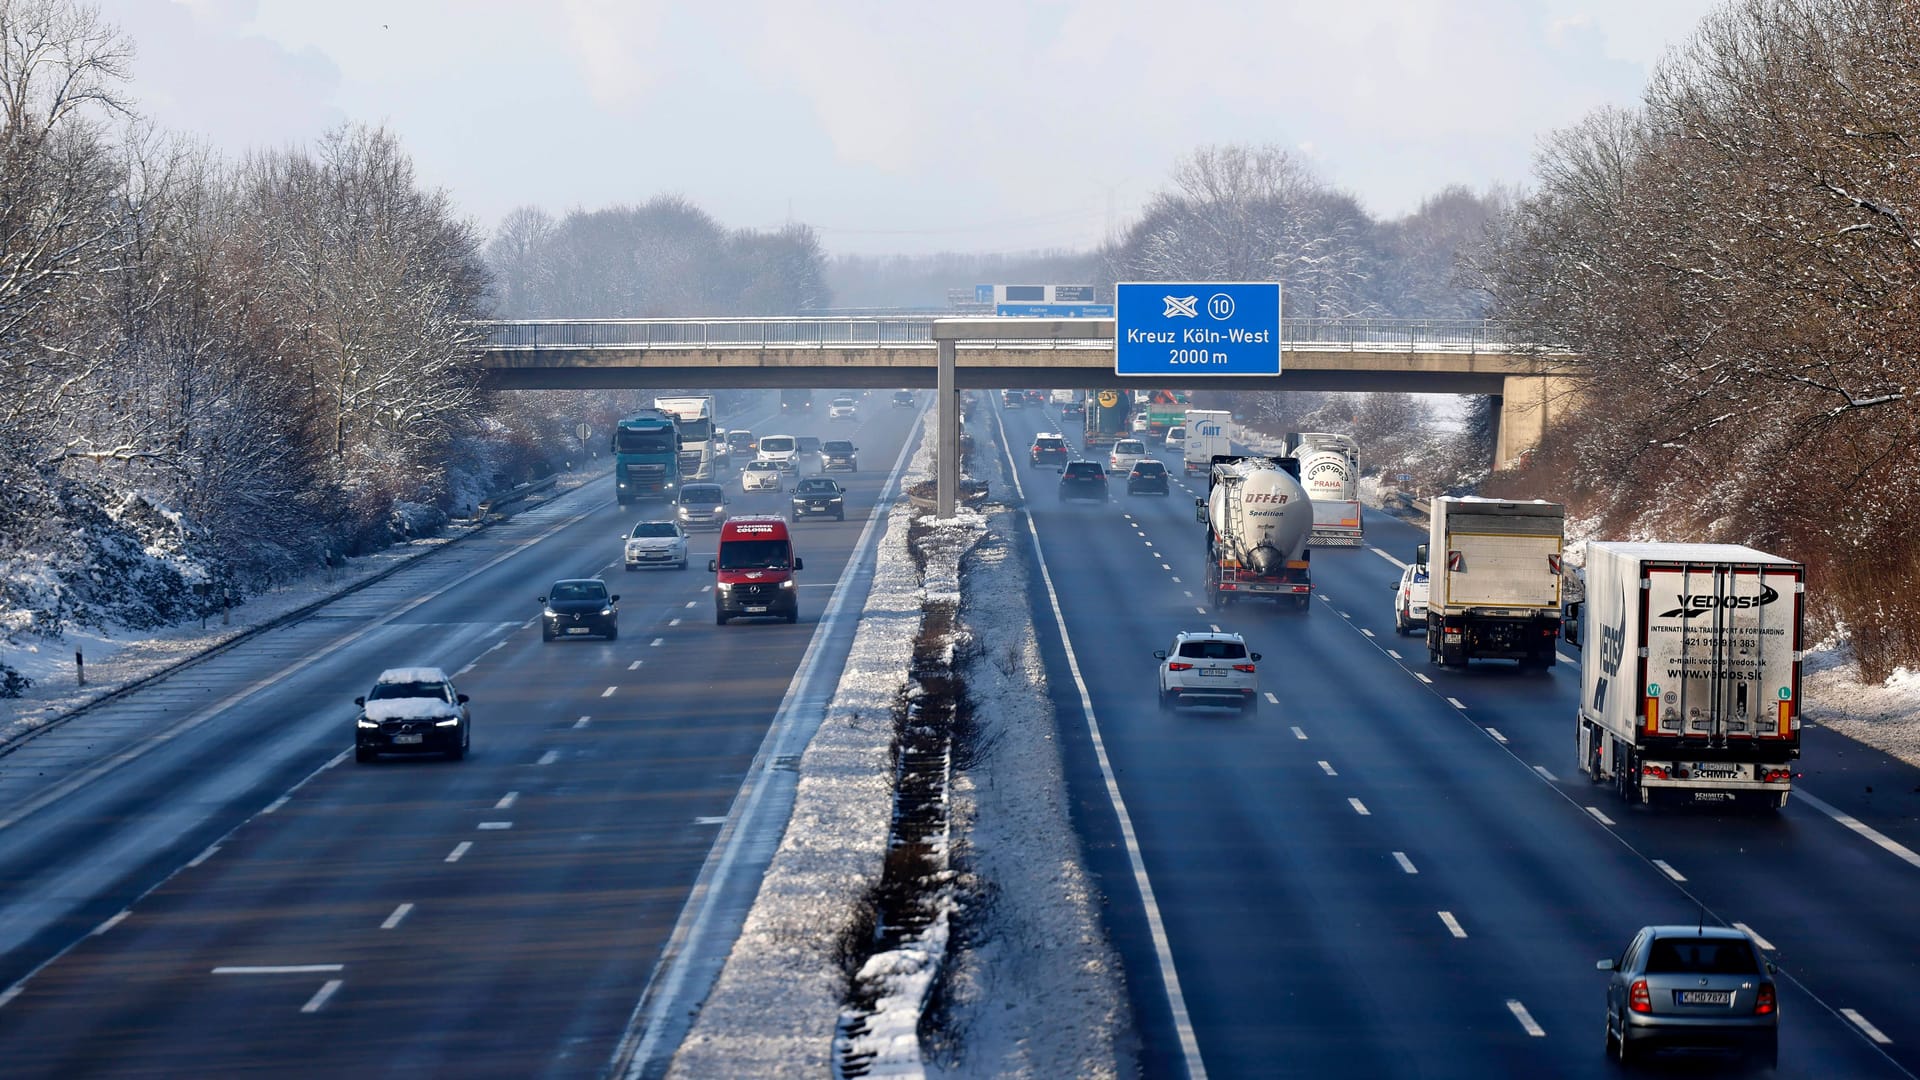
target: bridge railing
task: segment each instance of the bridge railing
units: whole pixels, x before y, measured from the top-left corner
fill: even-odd
[[[735,347],[807,348],[811,347],[932,346],[933,315],[760,319],[756,318],[540,320],[489,321],[481,324],[485,349],[507,351],[549,349]],[[1475,319],[1299,318],[1282,321],[1282,340],[1286,348],[1299,350],[1386,352],[1511,352],[1521,350],[1498,323]],[[1095,336],[1079,342],[1048,340],[1048,346],[1110,347],[1112,338]],[[1020,342],[998,341],[998,347],[1019,346]]]

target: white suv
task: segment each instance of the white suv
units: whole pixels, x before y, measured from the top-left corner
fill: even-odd
[[[798,467],[798,444],[794,435],[764,435],[758,440],[756,461],[769,462],[782,471],[795,472]]]
[[[1249,652],[1241,634],[1201,631],[1183,631],[1178,633],[1169,649],[1153,653],[1160,663],[1158,698],[1161,711],[1169,711],[1183,704],[1212,705],[1237,708],[1250,713],[1258,709],[1257,663],[1261,654]]]
[[[1121,439],[1116,441],[1110,453],[1107,472],[1112,475],[1126,475],[1138,461],[1149,456],[1143,441],[1136,439]]]
[[[1424,630],[1427,624],[1427,612],[1430,586],[1427,566],[1415,563],[1407,565],[1395,589],[1394,621],[1396,633],[1403,635]]]
[[[829,420],[857,420],[857,403],[851,397],[840,397],[831,400],[829,414]]]

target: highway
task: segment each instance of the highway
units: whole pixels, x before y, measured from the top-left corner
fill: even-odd
[[[1200,476],[1163,498],[1115,492],[1113,505],[1058,504],[1054,469],[1029,467],[1024,450],[1039,429],[1080,433],[1051,408],[1000,409],[996,394],[973,423],[1003,424],[1054,595],[1032,600],[1067,752],[1076,822],[1109,899],[1109,928],[1121,950],[1150,1075],[1182,1076],[1197,1058],[1209,1076],[1605,1076],[1601,958],[1617,956],[1641,924],[1702,919],[1747,925],[1775,949],[1781,972],[1780,1076],[1899,1077],[1920,1072],[1920,930],[1910,916],[1917,867],[1799,797],[1779,815],[1660,811],[1625,806],[1575,770],[1573,743],[1579,671],[1570,663],[1536,674],[1491,661],[1453,672],[1430,666],[1421,640],[1394,636],[1390,590],[1423,532],[1383,514],[1367,516],[1367,549],[1314,549],[1314,609],[1305,615],[1254,604],[1208,613],[1197,581],[1205,535],[1193,517]],[[1154,705],[1155,659],[1178,628],[1238,630],[1263,657],[1258,715],[1199,709],[1163,716]],[[1910,853],[1916,846],[1912,794],[1920,772],[1817,728],[1805,735],[1806,788]],[[1145,906],[1081,699],[1083,688],[1155,902]]]
[[[919,413],[870,397],[857,424],[830,424],[821,391],[811,418],[779,419],[773,395],[721,425],[856,439],[863,471],[850,477],[847,521],[798,523],[795,549],[805,560],[798,626],[753,620],[715,627],[711,607],[713,533],[694,533],[689,571],[621,572],[619,542],[641,509],[617,507],[607,478],[412,564],[392,577],[62,725],[0,757],[0,879],[8,883],[0,948],[0,1032],[9,1076],[219,1075],[599,1075],[611,1061],[814,633],[850,641],[858,594],[838,625],[822,628],[820,614],[857,552],[869,514],[893,495],[888,479]],[[441,665],[473,702],[472,752],[466,761],[351,762],[353,703],[384,666]],[[619,639],[541,643],[536,599],[553,579],[597,574],[621,595]],[[785,493],[741,495],[730,473],[731,513],[785,512]]]

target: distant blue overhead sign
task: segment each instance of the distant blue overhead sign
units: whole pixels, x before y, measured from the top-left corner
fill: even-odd
[[[1114,305],[1084,304],[1001,304],[996,307],[996,316],[1010,316],[1056,318],[1112,318],[1114,314]]]
[[[1214,376],[1279,375],[1281,370],[1280,291],[1279,283],[1123,283],[1116,285],[1116,374],[1123,376]]]

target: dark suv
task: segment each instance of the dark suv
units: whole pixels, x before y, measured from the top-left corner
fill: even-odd
[[[608,640],[618,639],[616,594],[609,594],[605,583],[597,578],[565,579],[555,582],[546,594],[538,598],[543,605],[542,622],[542,637],[545,642],[561,637],[601,635]]]
[[[1128,474],[1127,483],[1127,493],[1131,495],[1143,493],[1156,493],[1164,496],[1170,494],[1168,475],[1165,465],[1159,461],[1142,459],[1136,462]]]
[[[1102,464],[1092,461],[1073,461],[1065,465],[1060,471],[1061,478],[1058,490],[1059,501],[1065,502],[1071,499],[1087,499],[1102,502],[1110,501],[1108,480]]]
[[[849,440],[826,440],[821,447],[822,471],[843,470],[850,472],[857,471],[857,447]]]
[[[373,762],[381,753],[439,753],[456,762],[464,758],[470,746],[470,717],[467,695],[458,693],[442,670],[434,667],[392,668],[381,673],[369,694],[354,700],[360,711],[356,721],[355,760],[361,763]]]
[[[792,512],[795,520],[805,516],[833,516],[836,520],[845,521],[844,490],[835,481],[822,477],[811,477],[799,481],[792,489]]]
[[[914,391],[903,389],[894,391],[892,397],[892,406],[897,407],[914,407],[916,404]]]
[[[1072,450],[1062,435],[1055,433],[1039,433],[1030,449],[1031,464],[1036,467],[1043,464],[1060,465],[1072,460]]]

